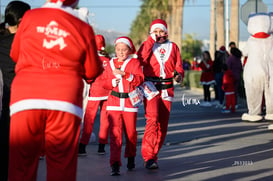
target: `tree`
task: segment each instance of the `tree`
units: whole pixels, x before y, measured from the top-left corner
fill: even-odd
[[[230,41],[234,41],[236,44],[237,45],[238,45],[239,39],[239,0],[232,0],[231,3],[231,10],[230,27]]]
[[[213,55],[214,55],[215,49],[215,37],[216,39],[215,34],[216,34],[215,31],[215,10],[216,12],[215,7],[215,0],[211,0],[211,6],[210,21],[210,54]]]
[[[135,20],[133,22],[131,26],[131,30],[129,35],[137,48],[138,48],[141,43],[146,39],[149,32],[149,28],[152,21],[157,18],[166,19],[168,10],[168,0],[164,0],[160,1],[156,0],[143,0],[143,4],[141,6],[140,11],[137,16]]]
[[[203,45],[202,41],[196,39],[194,34],[185,34],[182,43],[182,49],[183,51],[182,56],[182,60],[186,59],[191,60],[195,57],[200,56],[202,53],[202,49],[201,49]]]
[[[169,0],[168,7],[169,5],[169,12],[168,10],[167,20],[169,28],[169,37],[177,44],[180,49],[181,47],[182,36],[183,28],[183,12],[184,4],[185,0]]]
[[[142,3],[141,9],[135,20],[133,22],[131,27],[131,31],[129,35],[132,39],[136,46],[137,47],[145,40],[149,31],[149,27],[152,20],[159,18],[166,20],[166,21],[168,25],[168,31],[170,39],[175,42],[178,46],[180,48],[181,48],[183,20],[183,9],[185,0],[160,0],[162,1],[154,0],[143,0],[143,5]]]
[[[105,48],[105,50],[111,57],[115,55],[115,46],[110,44],[107,44]]]
[[[217,0],[216,3],[216,12],[217,32],[216,34],[217,38],[217,49],[224,45],[225,45],[225,33],[224,29],[225,31],[224,20],[224,0]]]

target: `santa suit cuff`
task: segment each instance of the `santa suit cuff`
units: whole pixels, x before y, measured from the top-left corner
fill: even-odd
[[[117,85],[116,79],[112,79],[112,86],[114,87],[118,86]]]
[[[127,79],[130,83],[132,81],[134,77],[133,74],[127,73],[126,71],[125,75],[126,81]]]

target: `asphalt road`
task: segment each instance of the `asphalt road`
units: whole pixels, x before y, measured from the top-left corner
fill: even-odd
[[[132,171],[127,171],[126,165],[128,160],[122,158],[121,176],[110,176],[111,169],[109,165],[109,145],[106,146],[106,155],[102,156],[97,154],[98,142],[90,143],[87,147],[88,157],[79,157],[78,162],[77,181],[114,181],[118,180],[125,181],[149,181],[153,180],[160,181],[230,181],[236,180],[240,181],[263,180],[273,181],[273,133],[267,130],[268,122],[264,121],[257,123],[242,122],[240,118],[242,114],[247,111],[245,101],[240,99],[238,108],[235,113],[222,114],[220,108],[210,107],[201,107],[198,103],[202,101],[202,92],[199,90],[183,90],[180,86],[176,85],[175,90],[175,100],[173,104],[169,122],[168,133],[164,145],[159,154],[159,169],[150,171],[144,168],[140,151],[141,149],[141,140],[144,132],[145,124],[144,111],[142,106],[139,111],[137,127],[138,135],[138,141],[136,163],[136,169]],[[39,165],[38,176],[38,181],[46,181],[46,160],[41,160]],[[99,121],[97,116],[94,128],[95,135],[98,135]]]

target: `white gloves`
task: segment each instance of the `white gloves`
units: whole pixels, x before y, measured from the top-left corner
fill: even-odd
[[[150,35],[154,41],[157,41],[157,35],[155,33],[151,33]]]

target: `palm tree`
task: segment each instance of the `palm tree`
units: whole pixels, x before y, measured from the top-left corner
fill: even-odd
[[[166,0],[161,1],[155,0],[143,0],[143,4],[141,6],[140,11],[136,18],[133,22],[131,27],[131,31],[129,35],[134,43],[136,47],[136,48],[146,39],[149,32],[149,27],[152,21],[153,20],[159,18],[166,19],[168,10],[168,1]]]
[[[169,24],[168,22],[170,33],[170,38],[177,44],[180,49],[181,47],[182,36],[183,24],[183,9],[185,0],[170,0],[169,3],[170,10],[169,13],[170,13],[168,17],[169,19]]]
[[[231,3],[231,10],[230,27],[230,41],[234,41],[236,44],[237,45],[238,45],[239,37],[239,0],[232,0]]]
[[[215,49],[215,37],[216,39],[215,34],[216,34],[215,31],[215,10],[216,12],[215,7],[215,0],[211,0],[211,6],[210,21],[210,54],[213,55],[214,55]]]
[[[143,4],[142,4],[140,12],[137,16],[135,20],[133,22],[131,27],[131,31],[129,35],[132,39],[136,46],[137,47],[146,39],[148,32],[150,24],[153,20],[158,18],[165,19],[168,25],[169,37],[177,44],[180,49],[181,47],[182,36],[183,14],[183,9],[185,0],[160,0],[162,1],[154,0],[143,0]]]
[[[216,34],[217,38],[217,49],[222,46],[225,45],[225,33],[224,29],[225,31],[224,20],[224,0],[216,0],[216,12],[217,32]]]

